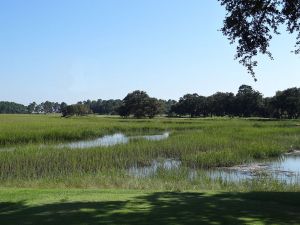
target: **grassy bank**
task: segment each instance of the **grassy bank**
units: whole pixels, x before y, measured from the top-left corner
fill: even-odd
[[[67,224],[78,225],[87,224],[91,225],[102,224],[200,224],[288,224],[299,224],[300,218],[300,193],[260,192],[237,193],[213,192],[162,192],[123,190],[64,190],[54,189],[50,190],[26,189],[0,189],[0,218],[1,224],[10,225],[21,224],[34,225],[32,224],[54,225]]]
[[[182,190],[191,189],[205,189],[248,190],[249,184],[232,185],[222,182],[212,181],[204,175],[200,173],[191,181],[188,174],[188,168],[200,169],[221,166],[227,166],[275,157],[292,149],[300,148],[300,142],[299,121],[277,121],[257,119],[236,119],[222,118],[200,119],[177,119],[161,118],[150,120],[123,119],[116,117],[98,117],[94,116],[86,117],[63,118],[56,116],[34,115],[0,115],[0,143],[2,147],[0,154],[0,176],[1,186],[10,187],[53,187],[83,187],[120,188]],[[162,132],[167,130],[171,133],[168,139],[161,141],[153,142],[139,139],[133,140],[127,144],[108,147],[97,147],[86,149],[80,149],[56,148],[57,143],[96,137],[120,132],[130,135]],[[161,158],[172,158],[182,161],[182,168],[174,171],[168,171],[161,168],[156,175],[143,179],[137,179],[128,173],[128,169],[134,166],[145,166],[150,165],[152,161]],[[299,190],[295,186],[287,188],[282,184],[274,183],[269,190]],[[265,186],[257,184],[251,185],[252,189],[263,190]]]

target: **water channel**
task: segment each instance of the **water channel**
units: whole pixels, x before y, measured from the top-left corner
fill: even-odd
[[[278,158],[263,162],[257,163],[252,163],[230,167],[223,168],[216,168],[208,170],[198,170],[194,168],[187,168],[189,172],[187,177],[192,180],[201,174],[211,178],[214,180],[219,179],[229,182],[236,182],[253,179],[269,178],[288,183],[300,183],[300,152],[297,151],[289,154],[285,154]],[[163,160],[154,160],[150,165],[141,167],[135,166],[129,168],[128,173],[133,176],[140,178],[144,178],[155,175],[159,169],[170,170],[177,170],[183,167],[182,162],[177,159],[165,159]]]
[[[102,137],[91,140],[76,141],[69,143],[64,144],[60,144],[59,147],[61,148],[65,147],[73,149],[81,149],[95,147],[104,147],[113,146],[119,144],[127,144],[130,140],[137,139],[144,139],[150,141],[158,141],[166,139],[169,137],[169,132],[164,132],[166,133],[153,135],[135,136],[127,136],[121,133],[116,133],[112,135],[106,135]]]

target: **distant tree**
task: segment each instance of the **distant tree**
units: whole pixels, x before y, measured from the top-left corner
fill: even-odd
[[[170,100],[172,99],[166,100],[162,99],[158,99],[159,105],[159,110],[158,114],[163,115],[172,115],[170,114],[171,110],[171,108],[174,104],[178,103],[174,100]]]
[[[173,115],[172,114],[172,108],[176,103],[177,105],[177,101],[175,100],[170,99],[165,102],[164,113],[168,115],[169,116]]]
[[[21,104],[15,103],[14,102],[0,101],[0,113],[3,114],[11,114],[26,113],[28,112],[27,107]]]
[[[250,86],[246,85],[241,85],[236,96],[236,103],[237,115],[246,117],[253,116],[258,116],[263,104],[263,98],[261,93],[257,91],[253,90],[254,89]]]
[[[103,100],[101,99],[96,100],[98,101],[93,101],[91,102],[91,106],[90,106],[92,111],[95,113],[99,114],[103,114],[103,105],[102,107]]]
[[[209,114],[208,102],[206,97],[202,96],[197,95],[199,94],[193,93],[195,94],[187,94],[180,98],[177,104],[176,104],[172,107],[172,111],[176,114],[181,116],[185,115],[189,115],[192,117],[201,116],[201,115],[205,116]]]
[[[35,112],[36,106],[37,106],[36,102],[34,102],[30,103],[27,107],[28,113],[30,113],[30,114],[34,112]]]
[[[185,114],[185,115],[188,114],[192,117],[198,116],[197,115],[199,111],[199,102],[198,104],[199,95],[195,93],[193,94],[187,94],[180,98],[178,103],[179,111],[178,113]]]
[[[76,113],[76,115],[82,116],[85,115],[92,113],[90,109],[90,108],[83,104],[77,104],[79,105],[75,105]]]
[[[36,113],[46,113],[44,114],[51,113],[61,113],[61,109],[65,107],[66,105],[66,103],[62,103],[46,101],[44,103],[43,101],[40,105],[36,105],[35,110]]]
[[[38,114],[43,112],[43,108],[42,104],[37,104],[39,105],[36,105],[35,109],[35,113],[39,113]]]
[[[279,91],[277,92],[273,102],[274,107],[276,108],[279,115],[279,117],[295,118],[299,118],[300,114],[300,88],[290,88],[283,91]]]
[[[171,108],[168,114],[169,117],[176,116],[181,116],[185,115],[185,111],[182,106],[178,101],[176,104],[175,102],[175,104],[171,106]]]
[[[102,115],[117,115],[119,107],[122,105],[122,101],[119,99],[113,100],[115,99],[105,100],[99,99],[96,101],[90,101],[90,103],[88,104],[85,102],[83,103],[88,105],[89,105],[89,106],[93,112]]]
[[[78,115],[76,116],[81,116],[86,115],[92,112],[90,110],[86,105],[82,104],[75,104],[73,105],[69,105],[63,108],[62,111],[62,116],[64,117]]]
[[[53,108],[53,112],[56,113],[60,113],[61,111],[60,104],[57,102],[56,102],[52,104]]]
[[[148,98],[145,102],[145,115],[149,117],[150,118],[154,118],[155,116],[156,115],[160,113],[161,107],[161,102],[160,102],[155,98]]]
[[[260,116],[264,117],[275,118],[280,118],[280,115],[278,110],[276,106],[276,101],[275,97],[265,97],[267,98],[263,98],[263,108],[260,114]]]
[[[88,99],[88,100],[81,102],[78,104],[83,104],[88,106],[89,108],[91,106],[92,102],[92,101]]]
[[[118,113],[121,117],[125,117],[125,118],[130,116],[130,110],[131,109],[127,108],[128,107],[124,104],[122,105],[118,108]]]
[[[67,106],[67,103],[63,102],[61,102],[60,105],[60,113],[61,113],[63,109]]]
[[[134,115],[134,117],[139,118],[147,117],[152,118],[159,113],[160,104],[159,104],[158,100],[154,98],[150,98],[147,93],[143,91],[138,90],[128,94],[123,100],[123,104],[119,107],[119,114],[122,116]]]
[[[69,105],[65,107],[62,109],[62,116],[65,117],[71,116],[75,115],[76,112],[75,105]]]
[[[123,100],[124,105],[126,109],[128,109],[130,114],[132,114],[136,117],[139,118],[144,117],[146,116],[145,105],[146,100],[150,97],[148,95],[146,92],[138,90],[128,94]]]
[[[53,113],[53,105],[55,104],[49,101],[45,101],[47,102],[43,102],[42,105],[43,111],[45,114],[49,113]]]
[[[0,101],[0,113],[61,113],[65,116],[82,115],[93,113],[108,115],[113,115],[118,114],[123,117],[127,117],[132,115],[138,118],[147,117],[151,118],[159,114],[171,116],[184,116],[188,115],[192,117],[223,116],[233,116],[248,117],[255,116],[275,118],[300,118],[300,88],[290,88],[282,91],[278,91],[275,96],[264,98],[261,93],[255,90],[251,86],[245,85],[241,85],[236,96],[232,93],[225,93],[219,92],[207,97],[198,95],[197,93],[191,94],[187,94],[180,98],[178,102],[174,100],[163,100],[149,97],[147,93],[142,91],[135,91],[129,94],[122,100],[116,99],[104,100],[98,99],[97,101],[86,100],[74,105],[67,106],[64,102],[60,103],[47,101],[40,104],[32,103],[26,106],[12,102]]]
[[[235,110],[234,109],[234,105],[235,97],[233,93],[226,93],[218,92],[211,96],[210,95],[211,105],[211,113],[214,115],[218,116],[233,115]]]
[[[268,50],[270,42],[274,34],[279,35],[279,27],[285,26],[288,33],[296,33],[296,38],[295,53],[300,54],[300,0],[218,0],[225,8],[227,12],[224,22],[223,28],[221,30],[225,36],[227,36],[231,44],[237,41],[237,51],[235,58],[239,60],[240,63],[246,67],[251,75],[255,78],[254,67],[257,66],[257,61],[253,59],[259,53],[266,54],[272,59],[271,52]]]
[[[118,108],[122,105],[122,101],[120,99],[116,99],[116,100],[111,99],[109,100],[103,101],[103,114],[115,115],[118,114]]]
[[[199,96],[198,103],[198,112],[197,116],[203,116],[205,117],[210,115],[211,113],[211,102],[209,97],[201,96]]]

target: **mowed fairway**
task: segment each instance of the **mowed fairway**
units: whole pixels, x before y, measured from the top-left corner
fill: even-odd
[[[281,120],[222,118],[192,119],[187,118],[125,119],[117,117],[104,117],[94,116],[63,118],[54,115],[0,115],[0,225],[17,224],[73,224],[77,225],[90,224],[300,224],[300,184],[289,184],[267,178],[247,181],[233,182],[212,179],[200,173],[191,180],[189,176],[189,169],[202,170],[210,169],[220,166],[229,166],[276,157],[291,150],[300,149],[300,120]],[[159,134],[166,131],[170,132],[170,138],[159,141],[149,141],[142,139],[132,139],[129,143],[106,147],[96,147],[81,149],[58,148],[57,145],[71,141],[91,139],[114,133],[123,133],[129,136],[152,134]],[[160,168],[155,175],[137,178],[128,172],[132,166],[149,166],[154,159],[173,159],[180,160],[182,166],[174,171]]]

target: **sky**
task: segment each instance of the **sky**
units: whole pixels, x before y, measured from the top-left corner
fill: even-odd
[[[219,91],[236,93],[240,85],[246,84],[268,96],[274,95],[277,90],[283,90],[290,87],[300,86],[300,56],[290,53],[295,43],[295,36],[284,34],[274,38],[270,48],[275,59],[271,61],[265,56],[259,57],[259,65],[256,71],[257,83],[238,62],[234,60],[235,46],[230,44],[220,31],[225,12],[216,0],[83,0],[53,0],[49,1],[31,0],[1,0],[0,5],[0,101],[12,101],[24,104],[32,102],[52,101],[72,103],[83,100],[110,99],[121,99],[134,90],[145,90],[150,96],[165,99],[177,99],[187,93],[196,93],[207,96]]]

